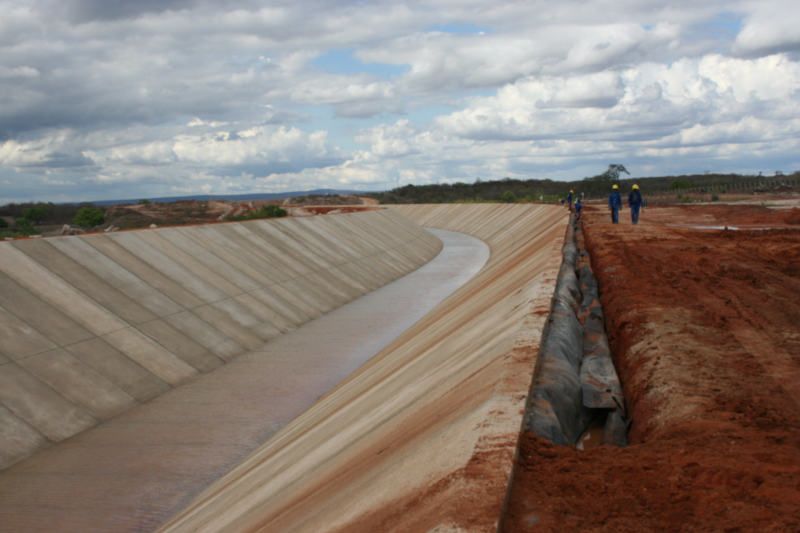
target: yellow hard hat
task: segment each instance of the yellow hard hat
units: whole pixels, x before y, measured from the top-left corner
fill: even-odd
[[[570,191],[570,193],[573,193],[574,192],[571,188]]]
[[[636,184],[634,184],[632,188],[635,189],[639,189],[639,186]]]
[[[612,184],[612,189],[617,189],[620,187],[616,184],[614,184],[613,186]]]

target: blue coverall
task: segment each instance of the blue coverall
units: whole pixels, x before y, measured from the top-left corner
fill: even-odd
[[[619,211],[622,206],[621,196],[617,190],[613,190],[609,196],[608,205],[611,209],[612,222],[616,225],[619,221]]]
[[[568,209],[572,210],[573,198],[573,194],[574,193],[570,192],[567,194],[567,198],[566,198],[568,206]]]
[[[641,194],[638,189],[633,189],[630,193],[628,199],[628,204],[631,210],[631,218],[633,224],[638,224],[639,212],[643,202]]]

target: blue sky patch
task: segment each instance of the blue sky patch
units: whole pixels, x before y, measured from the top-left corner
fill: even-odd
[[[472,35],[487,34],[492,32],[488,27],[483,27],[470,24],[438,24],[427,28],[427,31],[434,32],[440,32],[453,34]]]
[[[742,30],[742,16],[728,12],[723,12],[716,15],[703,26],[705,26],[716,33],[720,33],[728,37],[737,35]]]
[[[411,68],[407,65],[398,65],[383,63],[365,63],[358,59],[354,55],[354,49],[335,49],[329,51],[313,60],[312,65],[334,74],[355,74],[366,73],[386,78],[390,78],[402,75]]]

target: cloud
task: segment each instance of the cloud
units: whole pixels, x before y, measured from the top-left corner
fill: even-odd
[[[91,153],[92,158],[105,167],[123,167],[130,165],[158,167],[169,165],[191,169],[212,169],[206,173],[221,175],[238,175],[243,173],[261,176],[277,173],[294,172],[306,167],[317,168],[340,163],[344,157],[328,141],[326,132],[306,133],[296,128],[288,128],[281,126],[261,125],[238,131],[218,130],[211,127],[200,133],[182,133],[170,139],[146,143],[133,143]]]
[[[291,91],[289,97],[297,103],[309,105],[335,105],[338,115],[351,117],[370,116],[379,113],[384,109],[391,106],[391,102],[395,97],[394,86],[388,82],[374,81],[368,76],[345,76],[329,75],[307,81]]]
[[[303,2],[243,0],[233,5],[209,1],[0,0],[0,178],[16,195],[53,194],[81,199],[87,194],[153,196],[147,191],[244,190],[250,188],[334,187],[345,184],[371,189],[401,183],[544,176],[565,178],[598,173],[611,160],[635,168],[675,171],[705,158],[727,169],[752,168],[771,158],[785,167],[797,157],[800,42],[793,24],[799,9],[791,0],[663,1],[652,0],[491,2],[484,0],[414,2],[327,0]]]
[[[156,14],[171,11],[185,9],[197,3],[192,0],[137,0],[133,2],[125,0],[66,0],[63,7],[74,22],[105,21],[136,17],[146,14]]]
[[[67,141],[72,132],[63,131],[28,142],[20,142],[13,140],[9,140],[0,144],[0,166],[33,169],[37,168],[46,169],[53,169],[87,167],[92,167],[96,164],[88,155]]]
[[[392,125],[382,125],[362,132],[356,137],[356,141],[370,145],[370,153],[378,157],[397,157],[406,156],[419,150],[413,147],[412,142],[418,133],[416,129],[412,127],[409,121],[404,119],[399,121]]]
[[[800,4],[791,0],[777,0],[770,2],[754,2],[748,5],[752,12],[745,19],[744,26],[733,44],[733,51],[738,54],[748,56],[768,55],[780,52],[790,52],[796,55],[800,52],[800,34],[797,27],[797,22],[800,18]]]
[[[661,129],[664,137],[677,128],[747,117],[755,110],[776,120],[793,116],[787,106],[795,105],[800,83],[800,65],[781,55],[749,60],[727,58],[714,54],[698,60],[679,60],[671,65],[647,64],[628,69],[616,74],[612,72],[562,77],[528,78],[502,88],[495,96],[479,99],[464,109],[438,119],[437,124],[449,134],[478,139],[508,139],[571,138],[591,136],[610,138],[632,131],[645,138],[653,136],[648,133],[653,127]]]

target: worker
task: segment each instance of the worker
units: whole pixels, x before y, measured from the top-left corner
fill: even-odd
[[[574,191],[571,189],[568,194],[566,199],[567,201],[567,206],[570,211],[572,211],[574,195]]]
[[[577,198],[576,202],[575,203],[575,211],[576,215],[575,219],[576,221],[580,220],[581,214],[582,203],[580,198]]]
[[[628,205],[631,210],[631,217],[633,225],[638,224],[639,212],[642,206],[643,202],[642,196],[639,190],[639,186],[636,184],[634,184],[628,198]]]
[[[608,205],[611,210],[612,223],[617,224],[619,221],[619,211],[622,206],[622,202],[621,197],[619,191],[619,186],[615,183],[612,187],[612,191],[609,196]]]

